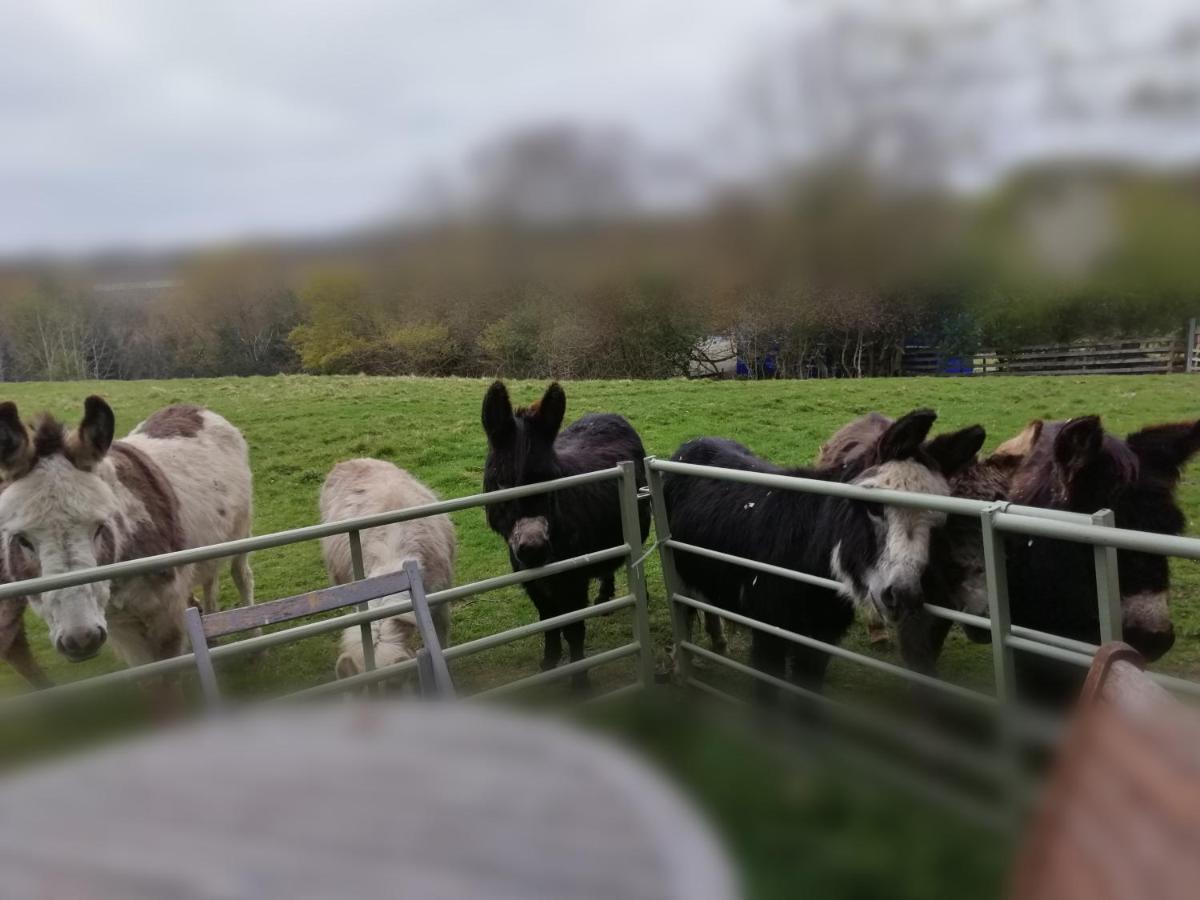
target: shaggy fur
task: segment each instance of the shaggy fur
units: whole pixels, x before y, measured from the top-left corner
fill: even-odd
[[[923,579],[922,592],[927,602],[986,616],[988,611],[982,542],[978,523],[966,517],[953,516],[932,536],[931,561]],[[944,444],[958,459],[967,461],[952,473],[949,479],[951,496],[988,501],[1008,499],[1009,483],[1027,447],[1029,429],[982,461],[975,458],[986,436],[983,427],[973,426],[958,432],[936,437],[925,446]],[[896,622],[901,655],[911,668],[933,675],[937,659],[951,623],[916,608]],[[820,450],[818,465],[842,467],[850,472],[862,467],[866,451],[894,421],[875,411],[841,428]],[[989,641],[990,634],[969,627],[966,634],[974,641]]]
[[[872,607],[890,619],[920,600],[920,582],[928,560],[931,533],[945,518],[936,513],[673,474],[663,480],[672,536],[678,540],[837,580],[843,585],[839,593],[686,553],[676,553],[676,567],[688,590],[715,605],[830,643],[838,643],[853,621],[854,605]],[[946,495],[949,490],[946,477],[967,461],[950,455],[950,445],[921,445],[936,416],[930,411],[915,411],[887,428],[862,456],[862,465],[852,468],[784,469],[754,456],[746,447],[729,440],[708,437],[684,443],[672,458],[681,462]],[[783,677],[790,657],[792,679],[809,688],[821,687],[829,655],[756,631],[751,632],[753,665],[777,677]]]
[[[32,429],[23,426],[12,403],[0,410],[0,472],[11,481],[0,497],[0,546],[6,570],[21,577],[74,571],[106,563],[248,537],[251,523],[251,479],[246,444],[239,431],[216,413],[192,406],[203,426],[191,436],[153,437],[139,425],[124,441],[113,444],[114,413],[100,397],[88,397],[82,422],[73,432],[45,416]],[[183,648],[182,616],[196,585],[202,588],[204,610],[215,610],[221,561],[210,561],[150,576],[80,586],[29,597],[30,605],[47,623],[54,646],[71,660],[89,658],[110,637],[120,657],[131,666],[176,656]],[[245,555],[232,559],[232,573],[243,603],[253,603],[252,578]]]
[[[439,498],[411,474],[388,462],[376,459],[354,459],[336,464],[325,480],[320,493],[320,518],[325,523],[435,503]],[[445,514],[365,530],[360,534],[365,577],[374,577],[400,571],[408,560],[417,562],[427,591],[433,593],[453,586],[456,545],[454,526]],[[418,635],[415,616],[412,612],[372,622],[374,658],[379,668],[416,656]],[[349,538],[343,534],[321,540],[322,555],[332,584],[344,584],[354,580]],[[365,671],[360,628],[354,627],[343,632],[341,643],[342,650],[334,669],[338,678],[348,677]],[[448,646],[450,611],[447,603],[430,610],[442,649]],[[409,600],[408,592],[370,601],[372,609]]]
[[[623,417],[615,414],[591,414],[580,418],[560,432],[567,398],[559,384],[552,384],[538,403],[514,412],[504,383],[495,382],[485,394],[481,420],[489,441],[483,484],[485,492],[534,483],[610,467],[622,461],[635,461],[639,487],[645,483],[641,464],[645,452],[639,435]],[[616,546],[624,543],[617,486],[609,481],[487,506],[487,524],[507,542],[514,572]],[[600,579],[599,603],[613,597],[613,574],[621,561],[611,560],[524,584],[542,620],[586,607],[590,580]],[[542,669],[554,668],[562,658],[561,637],[567,641],[571,662],[584,658],[585,625],[580,622],[545,632]],[[649,530],[649,507],[639,504],[640,536],[644,542]],[[578,688],[587,685],[585,672],[574,680]]]
[[[1012,479],[1011,500],[1022,504],[1087,513],[1106,508],[1114,511],[1118,527],[1170,534],[1181,534],[1185,523],[1174,496],[1184,466],[1200,447],[1200,422],[1153,426],[1121,438],[1104,432],[1099,417],[1089,416],[1045,424]],[[1093,643],[1100,641],[1092,548],[1087,544],[1012,536],[1006,543],[1013,623]],[[1165,557],[1121,550],[1118,557],[1125,639],[1151,661],[1163,656],[1173,644],[1174,634],[1168,610],[1169,572]],[[1043,699],[1060,700],[1074,695],[1081,681],[1081,672],[1021,653],[1017,675],[1023,688]]]

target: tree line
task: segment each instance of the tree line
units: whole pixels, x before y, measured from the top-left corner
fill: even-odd
[[[855,377],[895,374],[906,342],[918,342],[951,354],[1049,341],[1171,332],[1200,310],[1200,264],[1189,243],[1200,230],[1197,177],[1075,167],[1025,172],[984,197],[965,198],[942,192],[894,189],[859,170],[824,169],[761,192],[723,195],[699,212],[654,216],[614,212],[549,221],[499,208],[420,227],[385,229],[321,246],[258,245],[193,254],[171,263],[169,285],[150,290],[98,284],[96,271],[25,265],[0,271],[0,380],[129,379],[308,372],[578,378],[660,378],[702,373],[714,367],[712,336],[723,336],[754,374],[790,377]]]

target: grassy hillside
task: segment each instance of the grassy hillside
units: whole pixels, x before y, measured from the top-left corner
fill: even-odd
[[[242,428],[250,444],[255,480],[255,532],[260,534],[314,522],[319,485],[334,462],[357,455],[387,458],[415,473],[445,498],[478,492],[486,444],[478,419],[485,382],[477,380],[298,376],[217,380],[4,385],[3,398],[16,401],[25,416],[46,409],[72,422],[79,417],[83,396],[96,391],[113,403],[121,433],[157,408],[180,401],[208,405]],[[1200,415],[1200,380],[1185,376],[742,382],[577,382],[568,384],[568,420],[589,411],[620,411],[639,429],[649,453],[669,455],[683,440],[707,433],[734,437],[775,461],[800,463],[812,459],[821,441],[847,420],[874,408],[894,414],[925,404],[939,410],[938,428],[952,429],[979,422],[988,427],[990,448],[1034,417],[1062,417],[1098,411],[1115,432]],[[269,655],[232,673],[237,684],[270,690],[313,683],[330,676],[335,655],[333,636]],[[315,543],[260,553],[253,560],[260,600],[320,586],[325,580]],[[1175,618],[1180,640],[1164,666],[1177,672],[1200,673],[1200,573],[1194,563],[1176,562]],[[453,638],[459,642],[535,618],[533,608],[518,588],[480,596],[455,608]],[[455,515],[459,541],[458,581],[464,582],[507,571],[507,557],[501,540],[487,529],[480,509]],[[540,642],[535,638],[460,664],[458,678],[477,685],[536,671]],[[59,681],[110,669],[117,664],[109,651],[89,663],[71,666],[49,650],[40,622],[30,616],[29,623],[41,661]],[[959,678],[987,677],[988,651],[952,637],[946,660],[946,673]],[[1200,466],[1192,466],[1180,490],[1191,534],[1200,531]],[[614,644],[627,636],[627,618],[617,617],[590,630],[589,652]],[[665,653],[668,633],[656,560],[650,573],[656,639]],[[544,383],[513,383],[509,388],[517,404],[537,399]],[[849,663],[833,662],[833,683],[854,684],[863,675]],[[0,670],[0,692],[14,689],[14,675]],[[222,602],[233,603],[235,595],[226,578]]]
[[[682,714],[655,712],[640,738],[696,794],[724,828],[749,875],[754,896],[788,897],[805,885],[825,896],[959,897],[966,882],[978,897],[998,892],[1005,853],[991,839],[887,792],[843,790],[826,777],[799,780],[756,749],[704,729]],[[278,377],[135,383],[3,385],[0,398],[16,400],[25,416],[46,409],[73,423],[88,392],[101,393],[113,404],[122,433],[157,408],[182,401],[210,406],[242,428],[250,444],[255,478],[255,532],[260,534],[315,522],[318,487],[335,461],[361,455],[386,458],[414,472],[445,498],[479,491],[486,443],[478,420],[483,380]],[[984,423],[991,448],[1032,419],[1099,412],[1114,432],[1200,415],[1200,378],[1130,377],[773,382],[767,383],[582,382],[567,384],[568,420],[589,411],[621,411],[635,424],[651,454],[668,455],[684,440],[703,434],[732,436],[780,463],[811,461],[823,439],[847,420],[875,408],[895,415],[917,406],[936,407],[944,430]],[[228,687],[244,692],[279,692],[330,679],[336,654],[334,635],[277,650],[226,672]],[[325,579],[315,543],[261,553],[253,561],[261,601],[320,586]],[[452,638],[460,642],[535,619],[534,609],[518,588],[477,597],[455,608]],[[1176,562],[1174,615],[1180,639],[1163,668],[1200,675],[1200,572],[1194,563]],[[478,509],[457,514],[460,583],[506,572],[507,552]],[[469,689],[534,673],[540,656],[540,639],[522,641],[455,665],[456,680]],[[878,701],[904,697],[896,683],[841,660],[831,666],[831,690]],[[988,686],[991,669],[989,651],[952,634],[942,667],[949,678]],[[28,616],[39,658],[57,681],[77,678],[117,667],[110,650],[88,663],[71,666],[50,651],[40,621]],[[649,567],[654,637],[665,666],[669,635],[657,558]],[[589,653],[625,642],[631,633],[627,614],[589,625]],[[1192,466],[1180,490],[1190,533],[1200,533],[1200,465]],[[511,383],[513,401],[526,404],[540,396],[544,383]],[[597,672],[599,682],[615,683],[631,675],[631,665],[618,664]],[[19,689],[14,674],[0,669],[0,694]],[[232,604],[236,595],[226,578],[222,602]],[[745,654],[745,636],[735,636],[734,653]],[[866,645],[857,629],[848,640],[860,650]]]

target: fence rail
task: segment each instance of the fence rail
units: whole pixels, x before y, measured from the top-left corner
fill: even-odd
[[[905,346],[901,362],[901,375],[976,375],[1164,374],[1200,370],[1200,351],[1193,323],[1186,339],[1175,336],[1156,336],[1031,346],[1010,350],[983,350],[962,354],[947,354],[927,346]]]

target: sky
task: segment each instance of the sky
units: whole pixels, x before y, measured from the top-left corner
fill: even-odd
[[[1017,163],[1050,155],[1092,152],[1172,163],[1200,158],[1200,10],[1192,0],[697,0],[205,0],[0,0],[0,257],[32,252],[77,253],[128,247],[149,249],[268,236],[322,235],[411,211],[425,194],[462,171],[479,147],[520,129],[565,122],[628,132],[650,155],[693,159],[709,174],[747,173],[777,154],[804,155],[819,137],[858,133],[839,79],[847,61],[863,84],[874,78],[890,105],[878,122],[899,125],[911,158],[932,160],[949,181],[980,185]],[[1109,114],[1147,76],[1168,87],[1152,95],[1178,107],[1158,117]],[[857,51],[848,55],[829,40],[830,23],[842,15],[858,16]],[[910,51],[925,39],[894,39],[912,26],[939,34],[914,68]],[[961,149],[954,164],[926,151],[930,138]],[[771,97],[773,115],[756,121],[753,97]],[[770,86],[756,96],[746,88],[757,78]],[[1063,58],[1083,59],[1083,65],[1059,66]],[[880,152],[892,152],[883,128]],[[755,131],[769,118],[771,135]]]
[[[506,131],[546,121],[580,120],[628,128],[650,147],[694,146],[755,49],[803,15],[785,0],[605,0],[479,0],[352,0],[84,2],[0,0],[0,255],[39,250],[73,252],[120,245],[162,246],[264,233],[302,234],[328,232],[393,212],[431,172],[454,168],[480,143]]]

